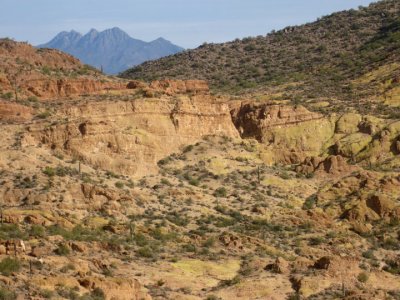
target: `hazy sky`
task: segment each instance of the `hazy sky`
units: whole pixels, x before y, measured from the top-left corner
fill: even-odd
[[[10,37],[20,41],[27,41],[35,45],[48,41],[61,31],[74,29],[84,34],[92,28],[102,30],[118,26],[133,37],[147,41],[162,37],[186,48],[196,47],[204,42],[222,42],[249,36],[264,35],[274,29],[280,29],[287,26],[313,21],[319,17],[337,11],[352,8],[356,8],[360,5],[365,6],[374,1],[368,0],[109,0],[0,0],[0,37]]]

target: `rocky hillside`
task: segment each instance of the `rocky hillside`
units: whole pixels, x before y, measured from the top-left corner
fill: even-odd
[[[106,91],[125,88],[126,84],[124,81],[102,75],[99,71],[89,66],[83,64],[77,59],[72,56],[58,50],[46,49],[37,49],[26,43],[21,43],[6,39],[0,39],[0,98],[7,99],[36,101],[39,99],[47,99],[62,98]]]
[[[4,116],[9,117],[9,111],[20,112],[6,122],[1,114],[0,177],[1,220],[0,229],[0,292],[12,299],[119,299],[126,300],[153,299],[325,299],[349,298],[366,299],[398,299],[400,294],[399,263],[400,176],[400,129],[398,120],[391,121],[353,114],[324,116],[299,106],[295,107],[273,103],[263,104],[246,101],[234,104],[228,99],[211,96],[204,82],[161,81],[150,84],[129,82],[129,93],[99,95],[51,102],[48,116],[39,119],[32,117],[34,109],[13,102]]]
[[[258,100],[211,94],[207,82],[195,80],[160,80],[149,83],[106,77],[82,65],[72,57],[54,50],[43,50],[6,40],[1,43],[2,89],[0,111],[0,299],[146,300],[183,299],[197,300],[260,299],[358,299],[363,300],[400,299],[400,119],[352,112],[340,113],[314,112],[301,105],[291,105],[289,101],[266,98],[260,93]],[[323,101],[312,104],[321,108],[325,105]],[[14,73],[27,67],[31,72]]]
[[[83,35],[75,31],[65,32],[61,32],[49,42],[38,46],[41,48],[47,48],[58,49],[79,58],[83,62],[109,74],[116,74],[146,61],[153,60],[180,52],[184,49],[162,38],[149,42],[145,42],[131,37],[119,28],[113,28],[99,32],[94,29]]]
[[[150,80],[169,78],[203,79],[209,81],[213,91],[233,93],[243,92],[250,93],[259,92],[268,93],[272,98],[287,99],[304,102],[325,99],[332,102],[332,110],[350,105],[359,106],[356,99],[380,99],[391,107],[400,105],[398,97],[399,88],[400,6],[398,0],[383,0],[360,9],[336,13],[322,18],[315,22],[299,26],[291,27],[263,36],[238,40],[222,44],[205,44],[196,49],[144,64],[124,72],[120,76],[127,78]],[[398,110],[390,108],[388,114]],[[371,111],[373,107],[366,107]],[[341,101],[346,101],[341,106]]]

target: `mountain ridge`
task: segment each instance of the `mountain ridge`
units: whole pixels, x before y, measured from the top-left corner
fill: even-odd
[[[367,7],[334,13],[307,24],[287,27],[279,31],[273,31],[265,36],[251,37],[220,44],[204,44],[195,49],[143,64],[124,72],[120,75],[125,78],[149,81],[168,78],[173,79],[198,79],[208,81],[213,91],[237,94],[248,93],[264,93],[287,100],[306,102],[311,99],[334,99],[337,103],[356,98],[365,99],[373,97],[376,90],[388,83],[378,80],[367,85],[361,83],[358,79],[369,72],[388,66],[399,61],[400,31],[400,2],[393,0],[386,0],[374,3]],[[400,73],[397,68],[390,76],[397,78]],[[341,107],[348,106],[344,102]]]
[[[130,37],[127,33],[117,27],[113,27],[102,31],[99,31],[93,28],[87,33],[83,35],[75,30],[59,32],[50,42],[36,46],[39,48],[54,48],[68,53],[78,58],[83,62],[99,69],[103,69],[105,73],[116,74],[129,68],[149,60],[157,59],[165,56],[177,53],[184,49],[163,38],[159,38],[153,41],[147,42]]]

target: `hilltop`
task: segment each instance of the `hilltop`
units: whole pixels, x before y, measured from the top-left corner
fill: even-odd
[[[101,68],[105,73],[112,74],[116,74],[122,71],[147,61],[156,59],[181,52],[183,49],[162,38],[149,42],[145,42],[131,37],[125,32],[119,28],[115,27],[100,32],[94,29],[83,35],[73,30],[69,32],[62,32],[56,35],[50,42],[37,46],[41,48],[49,48],[58,49],[75,56],[86,64],[93,66],[100,70]]]
[[[391,106],[386,113],[390,115],[399,109],[391,108],[400,106],[398,96],[400,71],[399,67],[400,29],[400,3],[395,0],[384,0],[359,9],[340,12],[324,17],[315,22],[299,26],[290,27],[264,36],[252,37],[221,44],[204,44],[197,49],[185,51],[176,55],[143,64],[120,74],[125,78],[148,80],[171,78],[203,79],[209,82],[213,91],[234,94],[262,94],[274,99],[290,100],[304,103],[325,100],[331,104],[325,110],[342,110],[350,105],[365,111],[384,111],[382,105],[374,104],[371,100]],[[360,101],[364,99],[369,104],[360,106]]]
[[[26,43],[22,43],[7,39],[0,39],[0,97],[4,99],[23,100],[37,101],[39,99],[52,99],[94,93],[121,88],[121,83],[123,80],[103,75],[101,72],[90,66],[82,64],[78,59],[70,55],[55,49],[38,49]]]

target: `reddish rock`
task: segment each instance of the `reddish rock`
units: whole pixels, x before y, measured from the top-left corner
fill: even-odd
[[[50,254],[52,251],[51,247],[49,246],[33,246],[29,255],[37,258],[41,258],[46,256]]]
[[[280,274],[287,274],[290,272],[289,263],[284,259],[280,257],[278,257],[273,264],[270,264],[266,266],[266,270],[272,271],[272,272]]]
[[[1,101],[0,99],[0,122],[25,122],[31,120],[33,111],[33,109],[29,107],[25,106],[13,102]]]
[[[87,248],[85,244],[83,242],[79,242],[75,241],[74,242],[70,242],[69,245],[69,246],[73,251],[78,252],[84,253],[87,252]]]
[[[333,259],[331,257],[325,256],[316,261],[313,267],[317,269],[328,270],[330,266],[332,263]]]

